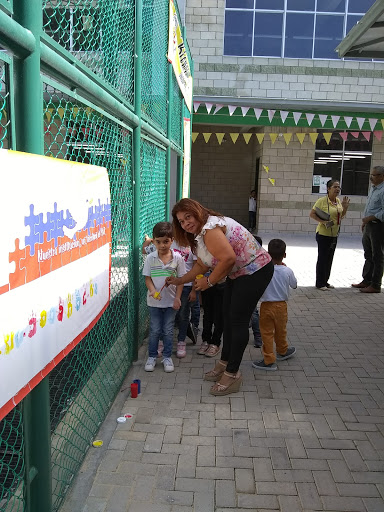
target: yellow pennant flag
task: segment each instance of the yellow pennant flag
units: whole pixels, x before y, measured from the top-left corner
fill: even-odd
[[[74,107],[72,111],[72,114],[73,118],[76,118],[78,113],[79,109],[78,107]]]
[[[206,143],[208,143],[209,140],[212,134],[213,133],[203,133],[203,136]]]
[[[63,119],[64,115],[64,109],[61,107],[57,109],[57,112],[60,118]]]
[[[231,138],[234,144],[235,144],[239,136],[239,133],[230,133]]]
[[[91,113],[92,111],[92,108],[90,107],[86,107],[85,111],[88,118]]]
[[[268,178],[268,179],[273,186],[275,186],[275,179],[271,178]]]
[[[225,133],[216,133],[216,136],[219,144],[220,146],[222,142],[224,137]]]
[[[324,131],[323,136],[327,144],[329,144],[330,140],[332,136],[332,133],[331,132],[327,132],[325,133]]]
[[[199,132],[192,132],[192,142],[194,143],[196,140],[199,134]]]
[[[272,143],[273,144],[274,144],[278,136],[278,134],[276,133],[270,133],[270,135],[269,133],[270,139]]]
[[[252,135],[252,133],[243,133],[244,141],[245,139],[246,144],[248,144],[250,139]]]
[[[292,133],[284,133],[283,136],[285,141],[287,145],[289,145],[289,141],[290,143],[292,137]]]
[[[52,115],[52,109],[48,109],[45,113],[45,115],[47,119],[48,124],[50,123]]]
[[[256,133],[256,136],[258,140],[259,144],[263,144],[262,143],[264,139],[265,133]]]
[[[314,146],[316,142],[318,137],[318,133],[316,132],[312,133],[309,133],[310,138],[313,144]]]
[[[304,141],[306,133],[302,133],[298,132],[300,133],[296,133],[296,135],[298,139],[299,140],[301,145],[302,145],[303,141]]]
[[[381,119],[381,122],[384,130],[384,119]]]
[[[263,165],[263,168],[267,174],[269,171],[269,167],[265,165]]]

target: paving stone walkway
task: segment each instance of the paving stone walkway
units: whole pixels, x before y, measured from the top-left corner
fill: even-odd
[[[216,398],[209,394],[210,383],[202,380],[203,373],[212,368],[212,360],[196,354],[196,347],[189,343],[186,358],[180,361],[174,358],[175,372],[167,375],[159,362],[153,374],[144,372],[145,346],[140,352],[140,359],[131,369],[114,404],[97,437],[104,440],[103,448],[91,448],[61,512],[240,512],[277,510],[283,512],[384,512],[384,294],[364,295],[350,287],[351,282],[360,282],[363,259],[360,238],[340,237],[331,278],[336,290],[322,292],[313,288],[317,248],[313,236],[284,236],[288,246],[286,263],[293,269],[298,279],[299,288],[293,292],[289,304],[288,341],[298,349],[295,358],[278,363],[277,372],[256,371],[251,366],[251,361],[260,357],[260,350],[252,347],[252,335],[241,366],[244,383],[239,393]],[[137,399],[131,399],[127,389],[135,377],[141,379],[142,392]],[[129,412],[134,416],[124,424],[118,424],[115,418]],[[272,236],[263,235],[264,246]]]

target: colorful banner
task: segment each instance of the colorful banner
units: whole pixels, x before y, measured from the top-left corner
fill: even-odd
[[[57,159],[4,150],[0,150],[0,185],[3,216],[1,235],[0,256],[0,420],[38,384],[70,351],[92,328],[108,305],[110,294],[110,275],[111,209],[108,174],[105,168]]]
[[[189,111],[191,112],[192,106],[193,82],[191,73],[191,69],[183,39],[175,5],[173,0],[170,0],[169,7],[169,29],[168,52],[168,61],[172,63],[175,75]]]
[[[184,144],[184,153],[183,176],[182,197],[189,197],[190,170],[191,141],[191,134],[190,119],[185,117],[183,122]]]

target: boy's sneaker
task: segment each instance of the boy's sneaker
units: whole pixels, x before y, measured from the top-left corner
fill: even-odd
[[[171,358],[169,357],[165,357],[162,361],[164,367],[164,371],[168,373],[173,372],[174,370],[174,366]]]
[[[277,370],[277,366],[276,363],[274,363],[266,364],[263,359],[262,360],[256,361],[253,362],[252,365],[255,369],[260,369],[268,371],[275,371]]]
[[[176,354],[178,358],[184,358],[186,355],[186,343],[184,342],[178,342],[177,345],[177,354]]]
[[[163,345],[163,341],[160,340],[158,346],[158,351],[157,349],[158,355],[157,357],[162,357],[164,347]]]
[[[154,370],[156,363],[156,358],[154,357],[148,357],[147,361],[145,365],[145,371],[150,372],[154,371]]]
[[[261,348],[262,346],[262,339],[260,338],[255,338],[254,341],[254,347],[257,348]]]
[[[201,355],[205,355],[205,353],[207,350],[209,345],[208,343],[203,341],[200,346],[198,350],[197,349],[197,354]]]
[[[286,352],[285,355],[276,354],[277,361],[278,360],[280,361],[285,360],[291,358],[296,352],[296,351],[295,347],[289,347]]]

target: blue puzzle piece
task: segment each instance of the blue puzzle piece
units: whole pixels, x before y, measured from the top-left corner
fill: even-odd
[[[62,228],[59,228],[58,225],[62,215],[62,211],[60,212],[57,211],[57,204],[55,201],[54,206],[54,212],[49,212],[48,215],[49,222],[50,222],[52,226],[50,232],[48,240],[54,240],[54,246],[57,247],[58,245],[58,238],[59,236],[63,236],[63,232]]]
[[[40,242],[40,236],[35,230],[35,225],[39,225],[42,221],[43,214],[35,215],[34,210],[34,205],[30,203],[30,215],[24,217],[24,224],[26,227],[30,226],[30,234],[27,236],[25,236],[25,246],[30,245],[30,254],[32,257],[35,253],[35,244]]]

